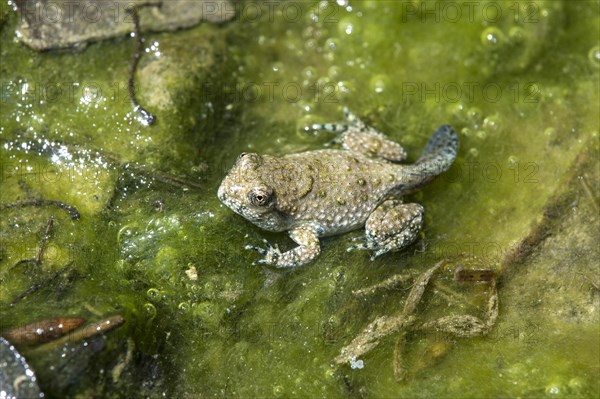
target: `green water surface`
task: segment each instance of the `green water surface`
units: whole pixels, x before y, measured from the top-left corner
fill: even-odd
[[[2,208],[0,223],[0,330],[44,319],[79,315],[93,321],[119,313],[127,320],[122,327],[105,335],[102,349],[89,349],[78,343],[65,348],[23,351],[38,375],[40,387],[51,396],[166,397],[597,397],[600,393],[600,322],[598,282],[598,162],[600,55],[600,9],[597,1],[341,1],[235,2],[236,18],[223,25],[204,25],[177,32],[144,34],[146,51],[136,73],[138,99],[157,116],[157,124],[147,128],[135,120],[127,93],[127,75],[134,42],[128,37],[93,43],[83,50],[36,53],[14,39],[18,15],[4,10],[0,22],[0,153],[2,166],[0,204],[4,206],[39,197],[74,205],[82,215],[78,221],[54,206]],[[343,106],[406,147],[410,161],[416,160],[432,131],[448,122],[460,133],[461,149],[452,169],[410,199],[426,208],[425,226],[419,241],[406,250],[370,261],[367,252],[346,252],[350,235],[323,239],[321,256],[312,264],[288,272],[252,265],[259,255],[243,248],[266,238],[287,250],[294,245],[285,234],[263,232],[219,203],[215,190],[240,152],[282,154],[320,148],[335,137],[309,131],[307,125],[341,120]],[[390,337],[361,359],[365,368],[334,367],[333,358],[377,316],[399,314],[411,284],[358,300],[351,291],[373,285],[397,273],[421,274],[437,260],[459,255],[499,274],[500,313],[497,325],[488,337],[466,339],[413,333],[406,354],[412,370],[408,382],[396,383],[393,372],[395,337]],[[423,321],[455,312],[483,315],[485,289],[456,286],[448,269],[418,311]],[[50,216],[55,219],[41,264],[16,265],[21,259],[34,257]],[[531,253],[516,260],[511,254],[537,228],[550,224],[543,239],[534,240]],[[70,269],[11,307],[15,297],[72,262]],[[443,302],[443,287],[449,287],[461,300]],[[445,348],[442,357],[429,354],[436,346]]]

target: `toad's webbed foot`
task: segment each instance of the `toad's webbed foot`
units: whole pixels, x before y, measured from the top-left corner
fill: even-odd
[[[388,252],[402,249],[414,241],[417,237],[423,223],[423,214],[424,210],[421,205],[412,203],[408,204],[403,204],[397,200],[387,200],[374,210],[367,220],[365,226],[366,234],[362,242],[351,246],[346,250],[350,251],[356,249],[366,249],[374,251],[371,260]],[[355,242],[362,238],[354,238]]]
[[[265,239],[263,239],[264,248],[252,245],[246,245],[244,249],[255,251],[264,256],[264,258],[253,262],[253,265],[263,264],[268,265],[276,265],[282,254],[277,244],[272,244]]]
[[[313,124],[312,130],[323,130],[339,134],[339,137],[333,142],[341,144],[344,149],[354,152],[359,153],[372,158],[381,158],[392,161],[397,162],[405,160],[407,156],[406,152],[401,145],[366,124],[346,108],[344,110],[345,122],[339,123]]]
[[[262,240],[266,248],[248,245],[244,248],[254,250],[265,257],[253,263],[258,264],[271,265],[280,268],[289,268],[301,266],[306,264],[317,258],[320,253],[320,245],[317,233],[313,228],[307,227],[302,227],[289,231],[290,238],[299,245],[291,250],[285,252],[281,252],[276,244],[271,244],[266,240]]]

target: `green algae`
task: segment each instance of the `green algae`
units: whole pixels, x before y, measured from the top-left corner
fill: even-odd
[[[62,315],[97,317],[118,313],[127,319],[124,327],[106,335],[107,347],[96,354],[78,351],[72,366],[48,368],[48,364],[61,365],[58,353],[32,357],[30,363],[39,370],[40,386],[51,394],[145,395],[267,397],[367,397],[598,396],[598,295],[592,260],[599,232],[581,225],[597,226],[597,173],[582,171],[593,198],[571,175],[580,157],[598,155],[599,110],[598,6],[595,2],[546,1],[515,3],[341,1],[336,3],[290,2],[287,6],[237,2],[238,17],[225,26],[204,25],[177,33],[146,34],[146,45],[160,48],[160,57],[146,52],[137,74],[139,100],[159,118],[156,126],[145,128],[134,120],[126,91],[128,64],[135,43],[124,38],[97,43],[78,53],[36,53],[12,41],[16,15],[1,16],[1,205],[39,196],[76,206],[83,216],[75,222],[62,210],[50,207],[1,210],[0,319],[4,328]],[[408,250],[370,262],[366,253],[346,253],[348,236],[324,239],[321,257],[313,264],[285,273],[250,265],[257,255],[242,249],[265,238],[288,249],[292,244],[285,235],[262,232],[218,203],[215,191],[224,173],[242,150],[280,154],[320,147],[334,137],[305,131],[305,125],[340,120],[343,105],[408,148],[409,160],[416,160],[429,135],[441,124],[450,123],[461,133],[461,152],[452,169],[411,199],[426,206],[426,221],[422,239]],[[499,323],[487,338],[465,339],[411,335],[409,359],[417,368],[432,339],[447,343],[448,353],[400,386],[393,377],[393,336],[363,358],[364,369],[332,368],[333,359],[374,317],[400,313],[410,287],[401,286],[366,299],[356,299],[351,291],[374,285],[401,271],[418,275],[439,259],[464,254],[501,274]],[[569,192],[579,207],[557,207],[550,219],[558,221],[547,232],[555,241],[540,240],[515,266],[514,252],[539,224],[559,190]],[[35,252],[49,216],[56,220],[41,266],[23,271],[13,265]],[[75,272],[60,277],[10,308],[11,299],[72,261]],[[124,360],[128,337],[134,338],[136,355],[116,382],[98,370],[114,370]],[[431,293],[432,305],[420,311],[423,319],[445,315],[444,304]],[[598,164],[590,160],[585,168],[597,172]],[[463,10],[456,20],[451,5]],[[578,247],[564,237],[577,237]],[[65,384],[52,383],[65,375]],[[503,17],[493,15],[498,5]]]

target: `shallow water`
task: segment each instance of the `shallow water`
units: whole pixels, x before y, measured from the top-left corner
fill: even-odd
[[[36,53],[13,39],[18,16],[8,10],[1,13],[1,65],[0,151],[2,162],[1,205],[42,197],[75,206],[82,216],[74,221],[65,210],[52,206],[1,209],[0,318],[3,329],[53,317],[80,316],[95,320],[115,314],[124,315],[125,325],[105,335],[102,346],[76,343],[58,349],[22,351],[38,374],[40,387],[52,396],[85,395],[284,397],[480,397],[503,396],[593,397],[599,395],[600,347],[598,273],[598,166],[600,43],[600,7],[595,1],[475,2],[341,1],[334,2],[236,3],[236,17],[226,25],[204,25],[172,33],[145,33],[145,52],[136,75],[138,100],[158,117],[156,126],[144,127],[135,120],[127,93],[127,74],[134,43],[126,37],[91,44],[85,50]],[[366,253],[344,251],[352,234],[323,240],[322,254],[314,264],[286,272],[251,265],[258,255],[242,248],[266,238],[286,249],[293,245],[286,235],[263,232],[218,203],[216,187],[241,151],[280,154],[320,148],[334,137],[305,130],[310,124],[339,121],[344,106],[406,147],[410,161],[416,160],[432,131],[448,122],[460,133],[461,151],[452,169],[409,199],[426,207],[425,227],[419,241],[406,250],[371,261]],[[394,335],[361,358],[364,368],[333,367],[333,358],[377,316],[400,314],[411,283],[361,299],[351,293],[399,273],[420,274],[440,259],[460,258],[439,275],[416,313],[422,322],[446,315],[466,313],[484,317],[485,287],[455,284],[451,271],[460,264],[495,270],[499,277],[500,312],[498,322],[487,337],[460,339],[439,334],[409,333],[406,357],[411,377],[400,385],[394,379]],[[51,215],[55,220],[40,265],[16,265],[21,259],[34,257]],[[20,293],[45,280],[43,287],[13,306],[8,306]],[[70,272],[48,282],[48,277],[73,261]]]

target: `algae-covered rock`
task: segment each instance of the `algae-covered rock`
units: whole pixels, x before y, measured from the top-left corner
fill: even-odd
[[[171,0],[167,1],[155,0],[134,0],[128,1],[94,0],[71,1],[65,0],[21,0],[15,2],[21,18],[16,34],[20,41],[37,50],[44,50],[73,47],[80,47],[91,41],[95,41],[126,34],[133,31],[133,20],[130,13],[131,8],[137,8],[140,15],[140,25],[143,31],[163,31],[191,27],[202,21],[217,23],[229,20],[236,14],[228,0]]]

